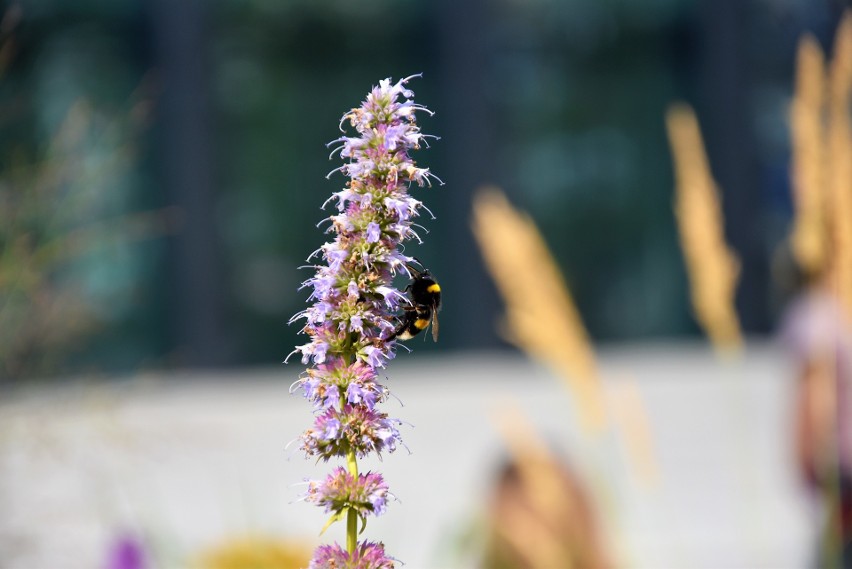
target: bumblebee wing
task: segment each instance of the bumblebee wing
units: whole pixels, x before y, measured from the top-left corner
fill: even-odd
[[[438,334],[439,330],[437,310],[432,310],[431,329],[433,339],[434,343],[438,341]]]

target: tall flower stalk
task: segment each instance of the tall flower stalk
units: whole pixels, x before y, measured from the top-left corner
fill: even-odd
[[[394,559],[386,555],[382,542],[357,541],[370,515],[383,515],[391,495],[381,473],[359,473],[358,460],[372,454],[391,453],[403,444],[398,429],[401,422],[378,409],[388,396],[388,389],[377,381],[378,373],[395,355],[395,340],[390,340],[403,307],[410,302],[403,292],[393,287],[394,276],[400,273],[411,275],[407,265],[414,259],[403,254],[399,246],[409,237],[421,241],[412,226],[423,204],[407,193],[413,181],[419,187],[431,184],[432,175],[428,168],[419,168],[409,154],[424,144],[424,136],[416,125],[415,113],[421,111],[433,114],[412,100],[413,92],[404,86],[413,76],[394,82],[387,78],[375,86],[361,105],[344,114],[340,124],[344,135],[329,144],[346,162],[328,175],[340,172],[349,178],[342,190],[335,192],[322,208],[333,202],[337,211],[326,219],[334,239],[322,245],[308,259],[318,258],[315,275],[302,284],[312,291],[307,301],[313,304],[290,321],[307,320],[302,330],[311,340],[297,349],[308,368],[294,385],[315,406],[315,422],[299,438],[306,457],[344,462],[322,480],[309,481],[305,500],[324,508],[330,516],[323,531],[335,522],[346,521],[346,546],[322,545],[315,551],[310,568],[393,568]],[[346,136],[343,124],[348,122],[358,136]]]

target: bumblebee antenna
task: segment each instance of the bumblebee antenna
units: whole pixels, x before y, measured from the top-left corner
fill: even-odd
[[[411,258],[419,265],[425,270],[421,270],[423,271],[418,270],[411,266],[411,264],[406,264],[406,267],[411,271],[415,273],[415,277],[419,277],[423,275],[430,275],[429,269],[425,269],[425,265],[416,257],[412,256]]]
[[[406,267],[410,272],[414,273],[415,278],[416,277],[420,277],[423,273],[415,268],[410,264],[406,263]],[[414,259],[416,262],[422,266],[424,266],[415,257]]]

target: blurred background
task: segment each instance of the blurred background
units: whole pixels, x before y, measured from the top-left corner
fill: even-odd
[[[24,466],[52,423],[58,448],[69,427],[94,416],[112,425],[117,407],[144,427],[199,417],[198,437],[207,418],[233,412],[216,397],[232,397],[244,407],[246,435],[264,430],[274,460],[287,459],[282,446],[310,420],[309,406],[285,393],[301,366],[275,367],[302,339],[286,321],[305,306],[305,258],[323,242],[321,204],[344,184],[324,144],[339,136],[338,119],[382,79],[424,73],[408,85],[435,116],[420,116],[422,131],[442,138],[414,156],[447,183],[415,193],[436,215],[415,254],[438,277],[445,292],[439,343],[417,341],[393,363],[412,390],[405,401],[429,392],[435,374],[458,379],[472,402],[496,375],[477,373],[476,363],[512,361],[519,378],[545,376],[526,393],[535,400],[559,382],[520,358],[497,332],[503,306],[470,230],[472,196],[482,185],[496,185],[536,222],[567,282],[592,341],[603,351],[604,368],[632,376],[657,412],[655,433],[688,429],[680,423],[717,375],[750,380],[742,369],[753,369],[758,391],[746,399],[767,405],[765,414],[744,412],[718,448],[743,438],[739,460],[766,443],[778,447],[743,471],[793,468],[784,453],[789,371],[771,343],[785,307],[785,290],[772,276],[773,259],[788,237],[793,216],[789,111],[793,91],[797,42],[809,31],[829,54],[844,4],[838,0],[489,0],[417,2],[412,0],[220,0],[216,1],[32,0],[4,3],[0,28],[0,375],[6,408],[3,503],[21,516],[0,528],[0,565],[32,567],[33,552],[66,551],[27,524],[29,508],[13,499],[30,473]],[[721,196],[726,240],[742,262],[734,305],[757,362],[731,368],[714,361],[691,312],[689,286],[673,210],[674,179],[665,121],[666,108],[677,100],[694,106]],[[751,511],[780,512],[774,534],[770,515],[754,523],[766,534],[744,545],[722,529],[744,506],[739,502],[709,524],[708,536],[680,542],[685,557],[666,557],[673,520],[652,511],[680,511],[676,502],[636,502],[618,481],[607,492],[610,512],[627,503],[621,529],[649,525],[649,538],[626,544],[625,565],[713,566],[715,561],[771,566],[780,540],[793,549],[794,567],[807,564],[813,519],[798,499],[792,473],[774,482],[786,501],[780,507],[771,493]],[[108,526],[151,536],[175,503],[170,497],[159,518],[127,505],[109,517],[86,518],[87,535],[100,547],[112,539]],[[187,520],[158,533],[161,567],[213,538]],[[434,546],[413,549],[409,567],[464,565],[434,553],[465,532],[456,511],[454,527],[435,530]],[[737,481],[718,481],[718,495],[699,484],[706,465],[699,459],[685,472],[684,495],[721,496]],[[288,497],[275,506],[305,512],[290,484],[300,481],[287,464],[272,484]],[[268,422],[251,422],[252,397],[238,395],[245,375],[267,406]],[[430,412],[421,411],[415,455],[429,448]],[[567,405],[558,440],[570,448],[576,426]],[[130,463],[116,458],[105,480],[125,479]],[[696,442],[675,437],[674,469]],[[595,473],[613,463],[588,449]],[[719,398],[719,411],[736,401],[739,386]],[[299,536],[315,536],[323,521],[311,519]],[[119,492],[128,504],[140,499],[130,483]],[[408,457],[396,456],[386,462],[404,474]],[[499,451],[468,469],[495,467]],[[264,501],[254,487],[235,502]],[[703,558],[704,546],[733,556]],[[267,512],[270,533],[285,533]],[[70,514],[59,526],[81,528]],[[685,390],[680,400],[659,385]],[[453,382],[442,381],[445,397],[452,397]],[[174,453],[191,453],[191,437]],[[49,556],[43,567],[66,567]],[[49,460],[31,472],[51,471]],[[92,464],[75,453],[72,464]]]
[[[663,116],[674,99],[693,103],[704,130],[708,156],[721,189],[728,239],[744,263],[736,303],[747,334],[767,335],[778,318],[768,264],[790,224],[788,104],[792,93],[796,41],[805,30],[830,43],[842,6],[834,1],[767,0],[710,2],[676,0],[630,1],[381,2],[125,2],[23,2],[6,7],[0,101],[4,253],[7,265],[3,281],[3,376],[9,378],[204,366],[268,365],[281,360],[300,339],[286,321],[304,305],[299,267],[324,238],[314,225],[325,215],[318,207],[344,183],[342,177],[324,178],[337,162],[327,160],[326,143],[338,136],[337,119],[382,78],[425,74],[411,84],[419,101],[437,113],[421,119],[423,131],[443,138],[416,158],[448,183],[420,195],[437,217],[417,254],[450,290],[442,320],[441,352],[500,346],[492,325],[500,308],[469,232],[471,194],[481,183],[497,184],[538,222],[571,286],[587,328],[601,342],[696,336],[672,210],[672,170]],[[27,252],[57,241],[74,252],[28,260]],[[68,295],[75,304],[73,320],[53,314],[56,297]],[[39,288],[37,306],[22,308],[30,287]],[[31,241],[17,250],[9,244],[22,233]]]

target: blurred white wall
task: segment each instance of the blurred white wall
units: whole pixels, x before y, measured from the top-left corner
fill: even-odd
[[[791,372],[774,346],[751,346],[741,359],[720,364],[705,345],[672,343],[606,348],[600,356],[607,393],[617,400],[626,383],[635,382],[644,410],[631,407],[633,421],[645,411],[652,437],[652,451],[638,466],[625,444],[637,436],[612,430],[592,438],[579,432],[568,392],[548,371],[516,356],[475,353],[442,357],[402,354],[389,366],[387,384],[404,405],[391,398],[384,409],[406,422],[401,431],[408,448],[378,460],[363,461],[361,468],[382,471],[399,502],[392,502],[385,516],[369,521],[365,537],[384,541],[390,554],[405,562],[405,568],[464,567],[476,562],[475,549],[464,545],[480,517],[494,472],[504,452],[492,418],[510,401],[518,405],[583,476],[598,502],[607,534],[623,567],[708,567],[794,568],[808,565],[818,513],[809,503],[791,468]],[[72,386],[31,388],[3,394],[0,409],[0,566],[11,568],[100,568],[110,540],[123,530],[143,535],[153,567],[179,567],[204,548],[245,534],[263,534],[315,541],[327,517],[318,508],[298,501],[303,478],[321,478],[331,467],[306,460],[289,442],[311,423],[311,406],[299,395],[287,391],[302,369],[298,363],[267,370],[179,376],[147,376],[107,383],[76,381]],[[321,541],[344,540],[340,523],[327,531]]]

